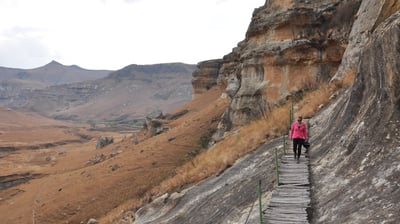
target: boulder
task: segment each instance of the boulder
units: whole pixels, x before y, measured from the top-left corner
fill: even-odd
[[[113,137],[106,137],[103,136],[99,137],[96,145],[96,149],[100,149],[108,145],[113,143],[114,141]]]
[[[153,119],[149,117],[146,117],[145,123],[144,125],[144,129],[146,134],[151,137],[159,134],[163,132],[164,131],[163,124],[162,120],[158,119]]]
[[[169,120],[174,120],[188,113],[190,111],[186,109],[183,110],[173,114],[168,114],[164,116],[164,119]]]
[[[92,218],[88,220],[87,224],[98,224],[99,223],[96,219]]]

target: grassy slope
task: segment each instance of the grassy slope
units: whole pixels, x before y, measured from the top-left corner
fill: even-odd
[[[95,150],[96,138],[84,144],[70,144],[49,149],[43,149],[32,151],[19,151],[7,154],[10,167],[14,167],[19,172],[27,171],[46,175],[23,184],[0,191],[0,212],[2,221],[6,223],[32,223],[33,219],[37,223],[79,223],[91,217],[111,217],[114,211],[120,211],[119,206],[131,208],[139,206],[142,198],[146,196],[148,191],[161,183],[164,179],[175,175],[175,169],[193,156],[193,151],[198,151],[198,140],[209,128],[217,126],[217,122],[211,122],[213,117],[219,117],[226,108],[227,101],[219,98],[221,91],[214,89],[202,97],[176,110],[187,109],[191,112],[170,123],[172,130],[134,145],[130,138],[115,134],[116,143],[102,149]],[[100,154],[106,155],[107,159],[100,163],[93,165],[88,165],[86,161]],[[58,158],[54,161],[45,161],[45,157],[52,155]],[[121,151],[119,155],[110,158],[111,151]],[[168,141],[170,136],[175,136],[176,140]],[[113,172],[112,166],[119,168]],[[105,215],[111,210],[110,216]]]

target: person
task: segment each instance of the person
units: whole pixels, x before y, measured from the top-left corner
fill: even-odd
[[[305,141],[307,140],[307,129],[306,124],[302,122],[302,116],[299,116],[297,120],[292,124],[290,132],[290,138],[293,142],[293,146],[294,158],[298,160],[300,159],[301,153],[301,149],[304,142]]]

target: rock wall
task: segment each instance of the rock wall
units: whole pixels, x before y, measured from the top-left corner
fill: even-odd
[[[216,85],[217,84],[217,80],[220,68],[222,64],[222,60],[220,59],[216,59],[214,60],[210,60],[201,62],[197,64],[197,69],[193,72],[192,77],[192,84],[193,88],[192,99],[194,99],[211,88],[211,87]]]
[[[400,120],[399,94],[400,80],[400,62],[396,59],[400,58],[400,11],[386,19],[384,23],[377,25],[382,17],[377,15],[390,14],[390,11],[376,11],[375,21],[366,21],[371,25],[368,29],[372,31],[363,49],[359,49],[360,54],[356,74],[356,78],[354,86],[343,94],[341,98],[330,107],[312,120],[313,130],[315,134],[311,139],[315,145],[311,152],[313,180],[314,223],[397,223],[400,219],[400,187],[400,147],[400,138],[399,134]],[[364,12],[372,13],[376,9],[366,7]],[[365,7],[369,4],[375,6],[376,1],[365,1]],[[380,1],[381,6],[394,1]]]
[[[244,41],[240,42],[232,52],[224,57],[218,79],[218,85],[222,88],[226,89],[226,93],[233,99],[226,115],[228,124],[223,125],[227,127],[244,124],[266,112],[269,105],[278,103],[282,100],[305,89],[312,88],[320,83],[331,79],[337,71],[348,42],[348,38],[360,1],[331,0],[319,1],[285,0],[287,1],[270,0],[262,7],[255,10]]]
[[[349,43],[347,47],[343,56],[342,62],[336,74],[333,78],[333,81],[344,79],[346,75],[350,74],[354,74],[359,62],[362,49],[367,43],[371,34],[382,21],[387,18],[392,14],[400,9],[400,3],[396,0],[390,0],[378,1],[366,0],[361,3],[359,10],[356,15],[356,19],[352,28],[349,38]]]

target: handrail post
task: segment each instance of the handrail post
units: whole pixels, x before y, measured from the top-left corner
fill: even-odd
[[[261,178],[259,181],[258,188],[259,204],[260,221],[260,224],[263,224],[263,219],[262,204],[262,199],[261,184]]]
[[[278,159],[277,148],[275,148],[275,162],[276,172],[276,176],[277,186],[279,186],[279,168]]]
[[[286,137],[287,136],[283,135],[283,147],[284,155],[286,155]]]

